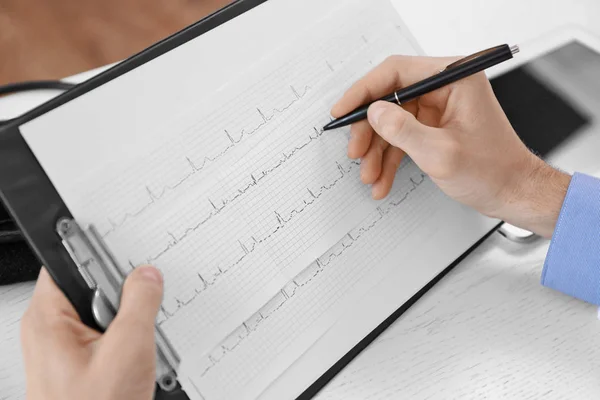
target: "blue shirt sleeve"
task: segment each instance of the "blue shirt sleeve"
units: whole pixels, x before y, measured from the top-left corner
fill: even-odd
[[[600,180],[587,175],[576,173],[572,179],[559,216],[546,259],[542,275],[542,284],[548,287],[593,304],[600,305]]]

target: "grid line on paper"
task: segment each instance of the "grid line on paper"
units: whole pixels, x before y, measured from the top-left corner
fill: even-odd
[[[148,154],[140,154],[125,164],[119,163],[113,168],[104,168],[97,180],[106,184],[94,185],[85,197],[103,205],[104,220],[95,221],[106,235],[132,218],[145,212],[149,206],[153,206],[177,189],[191,176],[201,176],[198,170],[208,168],[205,173],[212,171],[205,162],[218,168],[232,157],[224,157],[221,163],[215,161],[218,155],[236,156],[224,150],[243,136],[250,137],[266,126],[260,115],[264,115],[275,122],[280,113],[308,94],[314,87],[337,71],[349,55],[360,50],[359,39],[366,33],[373,41],[381,28],[368,27],[368,18],[363,25],[350,30],[351,34],[333,36],[327,42],[318,42],[303,50],[295,52],[280,65],[269,72],[268,76],[260,76],[248,86],[247,78],[235,89],[248,95],[231,100],[221,95],[207,107],[196,107],[186,111],[174,121],[170,119],[169,126],[159,128],[180,133],[168,136],[168,143],[162,143]],[[125,192],[130,195],[126,198],[115,197],[115,191],[105,191],[105,185],[117,186],[119,194]],[[345,21],[335,21],[331,28],[350,29]],[[199,152],[193,157],[186,157],[185,152],[191,144]],[[166,161],[171,169],[175,167],[176,171],[165,173],[160,167],[161,161]],[[223,107],[213,106],[220,101],[228,105]],[[220,128],[207,130],[207,126]],[[329,69],[331,65],[335,66],[334,72]],[[167,149],[176,149],[171,154]],[[132,171],[123,175],[123,170]],[[140,188],[136,193],[131,188]],[[82,184],[83,188],[91,186]]]
[[[346,231],[331,231],[342,222],[361,217],[372,209],[369,190],[359,180],[358,163],[347,159],[345,152],[347,132],[324,135],[319,129],[328,119],[330,99],[397,48],[393,27],[366,23],[358,28],[347,23],[330,45],[312,42],[284,62],[276,62],[236,88],[247,96],[231,100],[225,91],[216,95],[212,104],[203,101],[201,113],[188,109],[170,127],[172,134],[151,151],[131,148],[131,159],[90,172],[80,186],[81,193],[71,197],[69,206],[76,218],[84,223],[94,223],[103,233],[106,241],[120,263],[132,267],[149,262],[160,268],[165,277],[165,296],[158,320],[177,349],[207,349],[233,329],[279,290],[285,269],[307,256],[319,246],[334,244]]]
[[[358,206],[370,197],[368,189],[360,183],[357,163],[346,158],[346,136],[337,133],[325,135],[319,129],[327,120],[328,106],[323,100],[328,89],[312,86],[310,92],[300,94],[290,89],[286,78],[264,77],[266,91],[273,87],[288,87],[281,95],[274,94],[269,105],[236,113],[227,122],[227,126],[255,126],[266,119],[262,110],[278,108],[275,103],[289,104],[294,95],[297,101],[265,126],[260,135],[250,138],[239,147],[236,160],[229,152],[229,163],[197,180],[190,180],[180,184],[186,195],[168,202],[162,198],[139,219],[133,218],[105,237],[109,245],[121,259],[132,266],[149,263],[158,266],[166,276],[165,298],[159,320],[175,345],[184,348],[198,343],[198,337],[206,337],[218,327],[226,333],[228,324],[250,304],[260,305],[271,295],[269,290],[281,276],[282,267],[291,264],[315,244],[321,242],[331,228],[356,212]],[[374,40],[359,56],[347,61],[327,81],[327,88],[346,87],[370,67],[370,60],[383,58],[390,52],[395,38],[385,34],[381,40]],[[152,163],[140,163],[139,168],[148,168],[147,175],[160,179],[162,174],[178,176],[180,171],[169,169],[169,163],[183,149],[187,154],[184,170],[197,166],[198,160],[191,155],[207,146],[202,137],[188,136],[173,146],[165,146]],[[222,131],[223,119],[214,116],[203,121],[206,132]],[[127,173],[116,185],[128,185],[139,176]],[[226,134],[210,139],[208,148],[216,147],[215,142],[229,140]],[[147,195],[156,195],[160,190],[148,185]],[[181,328],[191,323],[195,324],[193,330]],[[246,101],[252,104],[251,93]],[[182,318],[176,317],[184,310]]]
[[[414,179],[418,170],[412,165],[404,165],[403,170],[404,178],[395,184],[401,187],[395,190],[390,201],[406,196],[405,200],[382,219],[374,229],[346,250],[341,257],[337,258],[301,288],[276,311],[259,323],[253,332],[241,334],[238,339],[230,337],[210,353],[211,358],[199,363],[205,367],[198,367],[203,372],[194,378],[213,396],[207,397],[211,400],[235,396],[235,390],[241,390],[257,375],[293,343],[295,339],[307,331],[323,314],[342,301],[345,295],[392,251],[401,245],[403,238],[409,237],[413,231],[423,223],[423,215],[427,215],[429,209],[442,201],[445,197],[436,190],[428,179],[407,196],[406,193],[407,177]],[[358,232],[362,226],[369,226],[377,216],[371,215],[353,231]],[[228,345],[235,348],[231,351],[227,350]],[[239,386],[231,384],[233,379]],[[326,259],[327,253],[320,258]]]

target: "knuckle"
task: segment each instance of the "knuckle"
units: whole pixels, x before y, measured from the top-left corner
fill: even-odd
[[[399,55],[395,54],[397,55],[391,55],[386,57],[382,63],[382,65],[386,66],[392,69],[396,69],[396,68],[402,61],[406,59],[406,56]]]
[[[389,158],[389,163],[395,175],[395,172],[399,167],[404,157],[404,153],[402,151],[395,149],[396,151],[394,155],[394,156]]]
[[[385,150],[388,146],[388,144],[385,140],[385,139],[379,136],[378,135],[376,140],[375,147],[375,151],[377,152],[378,156],[382,156]]]
[[[389,55],[384,59],[383,64],[394,64],[399,60],[400,56],[398,55]]]

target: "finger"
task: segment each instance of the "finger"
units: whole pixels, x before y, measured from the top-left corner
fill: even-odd
[[[415,116],[396,105],[385,102],[376,102],[369,108],[368,115],[369,121],[377,133],[390,144],[403,150],[409,155],[418,163],[420,157],[426,156],[427,152],[425,143],[432,140],[438,133],[439,129],[427,126],[418,121]]]
[[[380,200],[386,197],[391,191],[396,173],[405,155],[404,151],[394,146],[391,146],[386,149],[383,156],[382,169],[379,179],[372,185],[372,197],[376,200]]]
[[[343,96],[334,106],[331,111],[333,117],[338,118],[355,109],[360,106],[376,100],[390,93],[399,88],[404,87],[433,75],[438,72],[449,64],[456,60],[456,58],[443,58],[398,56],[390,57],[349,88]],[[412,105],[407,105],[407,107],[415,107]]]
[[[348,144],[348,157],[352,159],[357,159],[362,157],[366,154],[369,149],[374,133],[373,129],[367,120],[353,124],[351,127],[351,136],[350,141]]]
[[[383,138],[378,135],[374,135],[368,151],[362,159],[361,162],[361,179],[364,184],[373,184],[379,177],[381,173],[383,154],[388,146],[388,144]]]
[[[58,287],[52,278],[44,267],[42,267],[35,287],[30,306],[32,310],[34,310],[41,315],[65,315],[74,318],[79,319],[77,312],[63,293]]]
[[[118,373],[122,373],[132,368],[138,368],[142,362],[148,368],[153,369],[155,364],[155,320],[162,301],[163,289],[163,282],[161,273],[157,269],[148,266],[136,268],[127,278],[123,287],[119,309],[115,318],[102,338],[102,343],[100,349],[100,358],[105,357],[119,359]]]

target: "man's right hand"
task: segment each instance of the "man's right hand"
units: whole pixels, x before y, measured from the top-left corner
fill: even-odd
[[[500,219],[547,237],[552,235],[570,180],[570,176],[555,170],[529,151],[516,134],[496,98],[485,74],[479,73],[426,95],[401,107],[392,103],[378,102],[369,107],[369,119],[352,125],[348,153],[350,158],[361,158],[361,178],[365,184],[372,184],[373,198],[383,199],[389,193],[398,167],[405,153],[449,196],[488,216]],[[332,117],[339,117],[362,105],[435,74],[458,59],[399,56],[389,58],[350,88],[332,110]]]

